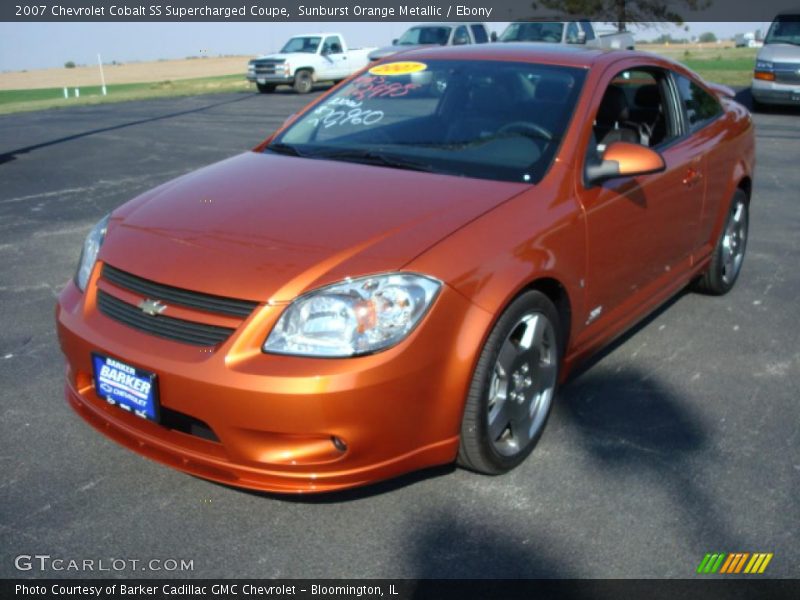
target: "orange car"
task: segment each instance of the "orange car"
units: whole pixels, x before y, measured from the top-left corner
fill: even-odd
[[[317,100],[256,149],[171,181],[125,204],[98,223],[85,242],[76,277],[60,295],[57,310],[58,334],[66,362],[66,398],[79,415],[101,432],[134,451],[194,475],[236,486],[279,492],[319,492],[369,483],[416,469],[452,462],[488,475],[508,471],[527,457],[542,434],[557,386],[576,365],[691,282],[714,295],[729,291],[739,275],[745,250],[754,164],[754,135],[750,115],[725,88],[708,84],[675,62],[640,53],[519,45],[421,49],[368,68]]]

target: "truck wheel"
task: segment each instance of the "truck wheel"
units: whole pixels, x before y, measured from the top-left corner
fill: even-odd
[[[263,84],[257,83],[257,88],[260,93],[264,94],[268,93],[272,93],[274,92],[276,88],[276,84]]]
[[[306,70],[302,70],[297,72],[295,76],[294,87],[295,91],[299,94],[304,94],[308,93],[312,90],[313,84],[312,76],[310,72]]]

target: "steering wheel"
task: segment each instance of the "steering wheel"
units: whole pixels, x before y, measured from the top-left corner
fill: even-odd
[[[515,121],[502,126],[497,132],[498,136],[507,133],[518,133],[524,136],[537,139],[543,139],[549,142],[553,140],[553,134],[545,128],[535,123],[524,121]]]

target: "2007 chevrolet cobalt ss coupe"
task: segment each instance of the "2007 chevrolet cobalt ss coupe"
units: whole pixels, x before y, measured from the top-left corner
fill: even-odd
[[[78,414],[104,434],[136,452],[198,476],[242,487],[279,492],[325,491],[368,483],[420,468],[452,462],[491,475],[518,466],[540,439],[559,384],[576,364],[690,283],[716,295],[730,291],[740,271],[746,244],[754,162],[754,135],[749,113],[732,99],[730,90],[707,83],[677,64],[641,53],[506,45],[413,51],[367,69],[319,99],[253,151],[178,178],[132,200],[101,220],[87,236],[76,275],[58,299],[58,336],[67,361],[66,397]]]

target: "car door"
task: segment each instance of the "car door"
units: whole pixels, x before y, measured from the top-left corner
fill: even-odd
[[[349,74],[348,56],[343,50],[342,42],[339,36],[327,36],[323,42],[322,51],[322,57],[325,67],[324,78],[333,80],[346,78]]]
[[[690,133],[696,162],[700,167],[699,174],[702,178],[705,193],[701,218],[695,242],[695,251],[702,255],[710,253],[712,249],[711,245],[701,249],[702,245],[711,241],[711,235],[721,204],[728,201],[728,191],[724,185],[719,185],[719,182],[728,182],[730,175],[728,161],[716,159],[726,153],[726,145],[722,143],[725,135],[725,127],[719,127],[714,124],[725,112],[716,96],[702,88],[699,84],[680,74],[672,74],[681,101],[686,130]]]
[[[703,170],[703,145],[686,132],[680,104],[674,82],[666,71],[643,65],[611,73],[600,88],[594,128],[586,153],[586,163],[601,158],[605,140],[621,139],[648,146],[660,153],[666,166],[663,172],[635,177],[611,179],[593,187],[582,180],[578,185],[587,220],[587,324],[604,315],[615,315],[610,321],[623,319],[638,306],[666,287],[689,268],[692,254],[697,238],[704,197]],[[616,97],[618,102],[607,103],[608,96]],[[617,110],[608,110],[608,104],[617,105]]]

